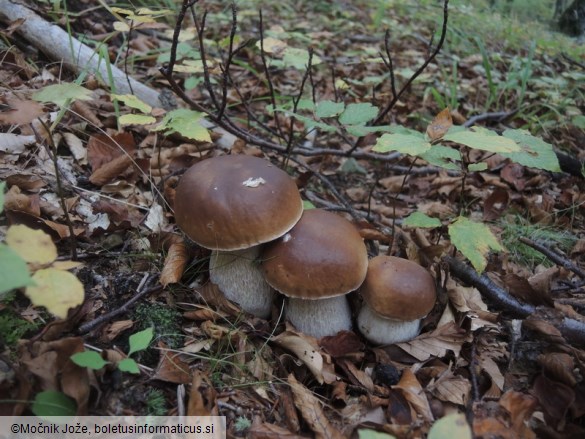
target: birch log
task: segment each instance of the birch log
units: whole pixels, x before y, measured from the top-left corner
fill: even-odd
[[[18,33],[51,59],[63,62],[65,66],[76,72],[86,70],[94,74],[99,78],[108,78],[107,65],[95,50],[85,45],[59,27],[46,21],[28,8],[10,0],[0,0],[0,20],[11,22],[18,20],[25,20],[17,29]],[[159,92],[145,85],[130,77],[116,66],[112,65],[111,69],[116,92],[120,94],[131,94],[130,83],[134,95],[144,102],[154,107],[162,107]],[[222,136],[216,143],[219,147],[229,150],[237,138],[203,118],[200,123],[207,128],[211,129]]]

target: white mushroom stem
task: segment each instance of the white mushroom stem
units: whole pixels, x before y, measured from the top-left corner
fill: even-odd
[[[270,316],[272,302],[274,293],[271,287],[267,284],[256,260],[261,246],[255,246],[248,249],[228,252],[222,251],[213,251],[210,260],[210,279],[222,291],[226,298],[238,304],[245,311],[261,318],[266,318]]]
[[[286,307],[286,315],[290,322],[294,325],[297,330],[317,338],[334,335],[341,330],[351,330],[351,311],[348,303],[346,297],[343,295],[330,298],[315,300],[310,300],[293,298],[289,298]]]
[[[365,338],[373,343],[378,344],[385,345],[403,342],[411,340],[419,334],[421,319],[410,321],[402,321],[383,317],[373,311],[367,303],[364,303],[357,319],[358,328]]]

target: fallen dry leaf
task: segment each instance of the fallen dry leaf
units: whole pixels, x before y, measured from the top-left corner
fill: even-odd
[[[307,367],[315,377],[319,383],[323,384],[325,382],[330,383],[335,381],[335,375],[330,371],[325,370],[326,361],[331,366],[330,359],[325,359],[315,339],[292,331],[286,331],[271,339],[271,342],[294,353]]]
[[[427,421],[432,421],[434,418],[426,395],[424,390],[413,372],[409,369],[405,369],[398,384],[391,388],[400,390],[406,399],[420,416]]]
[[[455,323],[451,322],[437,328],[433,331],[428,333],[423,333],[411,341],[396,344],[402,349],[419,361],[424,361],[432,357],[443,357],[449,349],[454,352],[455,356],[458,356],[463,343],[471,340],[471,334],[457,327]]]
[[[341,439],[345,436],[333,426],[325,415],[322,409],[321,404],[317,398],[304,386],[297,381],[292,373],[288,377],[288,382],[291,388],[296,407],[297,407],[315,435],[316,439]]]
[[[170,245],[160,277],[159,282],[165,287],[169,284],[179,282],[184,272],[184,269],[188,261],[188,251],[184,242],[181,240]]]

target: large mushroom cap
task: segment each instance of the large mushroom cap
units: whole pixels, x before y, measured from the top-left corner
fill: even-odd
[[[261,255],[262,265],[266,280],[271,286],[286,296],[302,299],[322,299],[346,294],[358,288],[363,281],[367,271],[367,250],[359,233],[352,223],[333,213],[318,209],[312,209],[304,212],[299,222],[287,233],[275,242],[268,244]]]
[[[368,266],[367,276],[360,290],[365,301],[372,309],[382,317],[405,321],[411,321],[423,318],[430,312],[436,302],[436,292],[434,278],[425,268],[409,260],[390,256],[380,255],[371,259]]]
[[[177,188],[174,206],[176,223],[197,244],[210,249],[228,251],[243,249],[273,240],[290,230],[303,214],[302,201],[296,185],[287,173],[265,160],[255,157],[243,155],[231,155],[211,158],[197,163],[188,170],[181,179]]]

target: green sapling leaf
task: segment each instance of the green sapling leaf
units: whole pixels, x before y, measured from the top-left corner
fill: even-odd
[[[91,91],[83,87],[73,83],[61,83],[63,84],[48,85],[32,95],[33,99],[40,102],[51,102],[63,108],[69,101],[76,100],[90,100],[92,93]]]
[[[419,156],[431,149],[431,144],[422,137],[409,134],[383,134],[377,141],[377,142],[372,149],[373,151],[382,153],[394,151],[412,156]]]
[[[134,360],[130,358],[128,358],[121,360],[117,365],[119,370],[123,372],[126,372],[135,374],[139,374],[140,372],[138,365]]]
[[[448,229],[451,241],[455,246],[464,256],[468,258],[476,270],[480,273],[484,270],[487,264],[487,255],[490,250],[499,251],[504,250],[491,230],[485,224],[472,221],[464,217],[459,217],[456,221],[451,224]]]
[[[481,127],[474,127],[470,130],[460,131],[450,131],[442,137],[443,139],[457,143],[462,144],[471,148],[497,153],[507,153],[520,151],[520,146],[512,139],[507,137],[503,137],[492,131]]]
[[[154,131],[165,131],[176,132],[184,136],[194,140],[206,142],[211,142],[211,138],[207,129],[201,125],[201,121],[204,115],[203,113],[185,109],[179,109],[168,112],[165,116],[158,127],[152,129]]]
[[[151,327],[144,330],[134,334],[129,337],[129,345],[130,349],[127,356],[129,356],[136,352],[147,349],[154,336],[154,332],[152,327]]]
[[[378,108],[369,103],[354,103],[348,105],[339,118],[339,122],[343,125],[361,125],[366,123],[373,119],[378,113]]]
[[[520,146],[521,150],[517,152],[506,153],[502,153],[503,156],[511,159],[511,160],[524,166],[546,170],[553,172],[559,172],[561,171],[557,156],[553,150],[552,145],[545,142],[541,139],[533,136],[527,131],[519,129],[509,129],[503,132],[503,136],[513,140]]]
[[[16,288],[27,286],[33,284],[26,262],[13,250],[4,244],[0,244],[0,297],[4,293]]]
[[[110,363],[104,360],[100,354],[94,351],[84,351],[72,355],[70,358],[75,364],[81,367],[84,367],[95,370],[98,370]]]
[[[418,211],[413,213],[403,220],[403,226],[417,228],[434,228],[439,227],[442,225],[441,221],[437,218],[430,217],[423,213]]]
[[[316,109],[316,116],[320,118],[325,118],[337,116],[339,114],[344,110],[345,106],[343,102],[334,102],[329,100],[325,100],[318,103]]]
[[[38,393],[35,397],[35,399],[31,407],[31,411],[37,416],[44,418],[54,416],[75,416],[77,409],[76,404],[74,400],[61,392],[49,390]]]

